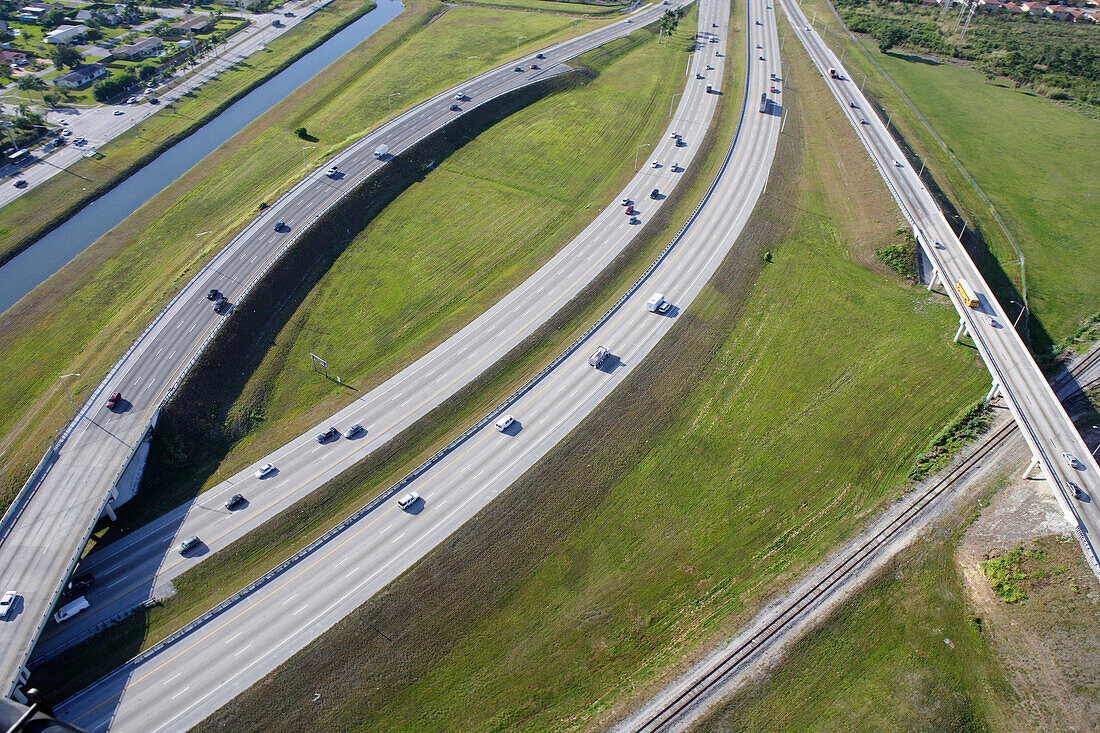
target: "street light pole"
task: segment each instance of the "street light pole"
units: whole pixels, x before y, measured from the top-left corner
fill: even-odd
[[[638,155],[642,147],[651,147],[651,144],[642,144],[637,147],[636,151],[635,172],[637,172],[638,168]]]
[[[1015,300],[1011,300],[1010,302],[1019,306],[1020,307],[1020,311],[1018,315],[1013,324],[1014,331],[1015,330],[1020,319],[1027,310],[1027,306]]]
[[[388,116],[392,116],[392,103],[391,98],[394,96],[400,96],[401,94],[400,92],[396,92],[388,95],[387,94],[388,112]]]
[[[200,270],[202,269],[204,261],[203,251],[200,242],[198,238],[212,233],[212,230],[196,234],[196,243],[198,251],[199,257],[200,266]]]
[[[303,168],[308,174],[307,162],[306,164],[305,150],[313,149],[317,146],[304,146],[302,149]]]
[[[470,72],[470,60],[473,59],[477,59],[480,57],[476,56],[469,56],[471,57],[467,57],[467,80],[469,80],[471,75]]]
[[[528,36],[519,36],[521,37],[517,37],[516,46],[516,59],[518,62],[519,58],[519,42],[520,40],[528,38]]]
[[[65,378],[70,377],[80,377],[81,373],[71,373],[73,374],[59,375],[59,380],[69,400],[75,415],[77,411],[77,409],[70,393],[64,381]]]
[[[677,97],[680,97],[682,94],[682,92],[674,95],[670,101],[669,117],[672,118],[673,109],[673,105]]]

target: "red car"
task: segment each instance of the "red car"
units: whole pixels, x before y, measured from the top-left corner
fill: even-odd
[[[115,409],[121,400],[121,392],[114,392],[109,398],[106,403],[106,406],[110,409]]]

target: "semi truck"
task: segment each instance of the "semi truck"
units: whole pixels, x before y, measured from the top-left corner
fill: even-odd
[[[760,111],[761,113],[765,113],[767,111],[768,105],[767,95],[766,92],[761,94]]]

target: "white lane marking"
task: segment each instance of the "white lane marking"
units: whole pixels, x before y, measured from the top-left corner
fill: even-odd
[[[189,685],[171,697],[172,701],[178,698],[184,694],[189,691],[190,687]]]
[[[339,567],[350,559],[350,557],[348,556],[344,556],[340,561],[336,563],[334,567]]]
[[[391,544],[395,544],[403,537],[408,533],[407,532],[403,532],[397,536],[392,540]]]
[[[283,601],[282,605],[286,605],[291,602],[295,600],[298,596],[300,594],[296,593],[295,593]]]
[[[246,632],[242,631],[234,635],[228,639],[227,639],[225,643],[228,644],[230,643],[245,633]]]
[[[345,577],[351,577],[359,572],[361,568],[361,566],[356,566],[356,567],[347,573],[346,572]]]
[[[108,589],[118,585],[124,582],[126,582],[127,578],[125,575],[117,580],[105,586],[104,585],[104,589]]]
[[[182,672],[182,671],[178,673],[167,679],[163,681],[163,684],[166,685],[177,678],[181,676]]]
[[[252,644],[248,644],[233,655],[234,657],[238,657],[244,653],[252,647]]]

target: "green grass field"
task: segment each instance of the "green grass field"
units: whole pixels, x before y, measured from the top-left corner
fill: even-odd
[[[669,98],[683,85],[683,57],[689,30],[667,45],[657,46],[647,30],[586,55],[581,60],[600,74],[584,85],[539,101],[491,128],[442,163],[434,173],[401,195],[345,252],[284,329],[245,392],[272,395],[273,407],[253,406],[246,410],[271,411],[277,418],[260,425],[226,462],[302,429],[301,424],[333,409],[334,386],[285,354],[287,350],[329,329],[334,318],[352,329],[333,343],[348,353],[348,344],[364,341],[355,353],[373,371],[452,328],[451,311],[465,317],[484,308],[519,274],[495,262],[502,258],[518,262],[535,257],[524,248],[548,251],[571,238],[632,174],[634,140],[660,136],[667,122],[663,100],[638,106],[638,95],[658,100]],[[36,673],[38,683],[67,695],[208,608],[308,541],[435,451],[510,392],[575,337],[641,273],[691,209],[685,206],[660,234],[610,268],[614,275],[581,305],[564,308],[564,318],[540,332],[523,351],[472,392],[450,402],[419,423],[413,439],[395,439],[363,473],[361,484],[348,491],[343,477],[206,562],[174,580],[177,595],[167,603],[131,619]],[[156,488],[124,507],[113,527],[146,520],[194,490],[192,477],[173,477],[179,468],[148,466],[146,475],[157,474]],[[363,327],[347,314],[363,306],[357,292],[370,289],[381,268],[398,281],[387,303],[401,297],[418,299],[416,308],[391,306],[407,320],[372,310],[363,316],[373,327]],[[538,229],[524,242],[515,242],[518,225],[494,202],[503,189],[527,213],[537,210]],[[411,282],[409,272],[420,273],[413,254],[424,256],[428,272],[447,278],[456,303],[438,309],[432,304],[441,291],[429,273],[424,284]],[[465,226],[454,232],[423,213],[433,202],[445,212],[444,223],[460,216]],[[513,233],[487,240],[502,216]],[[466,197],[443,202],[456,185],[465,185]],[[311,395],[310,401],[295,398],[287,383]],[[419,327],[400,331],[416,310]],[[693,9],[684,19],[684,29],[694,29]],[[574,155],[584,136],[588,156]],[[448,259],[471,263],[456,271]],[[694,196],[709,178],[701,173]],[[139,521],[130,515],[138,504]],[[303,415],[302,403],[313,406]],[[477,175],[494,170],[492,178]],[[546,171],[555,166],[556,179]]]
[[[272,200],[302,175],[303,144],[292,131],[303,125],[317,138],[306,158],[314,165],[387,117],[386,94],[401,89],[400,106],[408,106],[466,77],[466,56],[480,55],[475,73],[515,54],[515,34],[528,34],[530,47],[542,46],[577,33],[568,18],[453,7],[429,24],[442,5],[430,1],[417,5],[318,76],[305,92],[285,100],[181,177],[0,318],[0,404],[6,408],[0,418],[3,495],[8,502],[71,412],[56,379],[58,373],[79,372],[84,376],[68,381],[76,400],[81,399],[162,306],[193,273],[201,250],[207,257],[254,216],[258,203]],[[196,235],[206,230],[214,233],[197,240]]]
[[[464,0],[459,4],[486,6],[538,12],[595,16],[603,16],[618,13],[624,5],[595,4],[576,2],[557,2],[553,0]]]
[[[1080,322],[1100,310],[1100,242],[1094,234],[1100,223],[1094,195],[1100,186],[1100,122],[999,79],[990,82],[976,71],[899,54],[880,54],[872,43],[863,45],[912,101],[993,202],[1025,257],[1028,299],[1034,317],[1050,337],[1033,327],[1033,348],[1038,355],[1074,331]],[[847,51],[845,59],[857,83],[867,74],[867,88],[879,96],[909,143],[930,160],[938,184],[969,217],[980,223],[984,238],[1005,273],[1020,287],[1019,260],[982,201],[889,85],[846,37],[840,34],[830,12],[829,44]],[[812,0],[803,10],[827,17],[824,3]],[[1018,307],[1002,303],[1014,318]]]
[[[651,688],[681,661],[737,627],[785,580],[822,556],[903,485],[912,462],[941,424],[981,393],[986,376],[970,350],[949,345],[954,313],[945,300],[866,267],[875,248],[894,237],[897,221],[892,204],[848,129],[837,127],[826,90],[800,53],[786,74],[788,117],[768,196],[718,274],[645,364],[549,456],[426,559],[282,668],[199,726],[199,730],[244,729],[294,730],[306,725],[338,730],[587,730],[599,727],[616,705]],[[326,689],[333,706],[305,711],[296,703],[308,689]],[[850,174],[845,191],[832,184],[842,169]],[[766,249],[774,262],[761,264]]]
[[[796,645],[767,678],[746,688],[694,729],[712,731],[825,732],[842,731],[971,731],[1006,730],[1004,714],[1011,711],[1014,697],[993,650],[973,622],[953,557],[957,534],[927,540],[904,553],[821,626]]]

